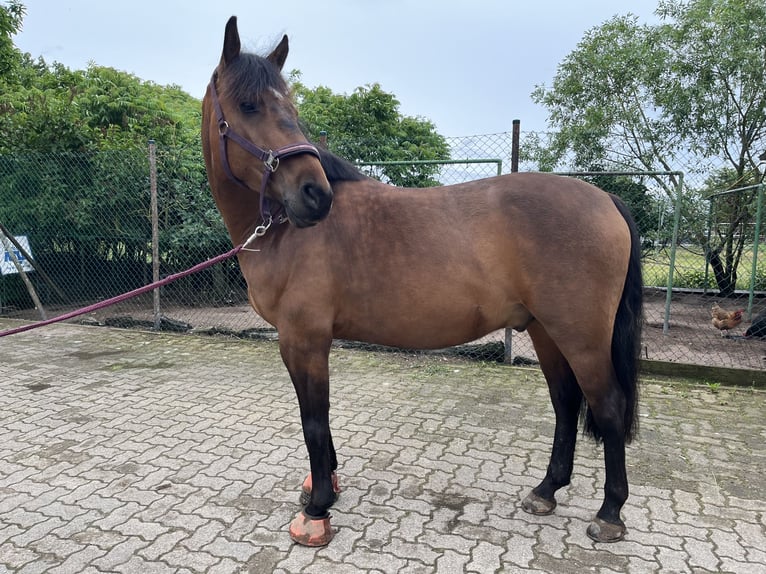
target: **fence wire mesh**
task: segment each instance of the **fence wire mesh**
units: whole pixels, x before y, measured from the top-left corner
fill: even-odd
[[[744,337],[744,333],[766,334],[758,316],[766,310],[766,262],[759,255],[762,186],[740,186],[735,191],[715,188],[713,177],[722,167],[698,162],[686,174],[681,198],[676,197],[674,175],[615,176],[608,173],[636,167],[605,161],[598,166],[602,174],[585,178],[626,200],[636,217],[642,236],[646,309],[642,353],[646,359],[710,366],[763,369],[766,344],[760,338]],[[0,243],[0,315],[28,320],[40,319],[42,313],[53,316],[149,283],[152,279],[149,151],[142,149],[112,152],[0,155],[0,224],[6,235],[16,238],[22,249],[6,240]],[[157,150],[160,276],[168,276],[228,250],[231,244],[208,189],[199,149]],[[241,336],[276,338],[276,332],[247,305],[246,286],[233,259],[160,289],[161,328],[198,333],[226,333]],[[446,185],[511,172],[512,133],[448,138],[453,162],[441,165],[429,176]],[[499,332],[449,352],[484,360],[510,359],[523,365],[537,361],[528,335],[514,332],[507,349],[505,332]],[[86,323],[126,327],[153,328],[156,318],[151,295],[145,295],[81,318]],[[565,161],[545,166],[535,153],[547,134],[521,133],[520,171],[570,171],[575,167]],[[715,302],[726,311],[743,310],[741,322],[725,332],[712,325],[711,307]],[[385,164],[363,167],[385,180]],[[674,284],[669,298],[667,288],[672,258]],[[676,219],[679,223],[675,244],[673,231]]]

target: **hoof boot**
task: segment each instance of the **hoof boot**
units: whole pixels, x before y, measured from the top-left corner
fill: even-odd
[[[302,487],[299,501],[302,506],[306,506],[309,502],[312,489],[312,476],[310,472],[302,484]],[[335,495],[335,501],[337,501],[339,497],[340,491],[337,474],[336,472],[332,472],[331,478],[333,490]]]
[[[290,536],[293,541],[300,545],[311,547],[317,547],[326,546],[333,538],[334,532],[330,524],[330,516],[318,519],[314,519],[300,512],[296,518],[291,522],[289,530]]]

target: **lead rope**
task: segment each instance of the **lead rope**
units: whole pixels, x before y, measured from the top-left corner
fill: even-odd
[[[53,318],[5,330],[0,332],[0,338],[41,327],[66,320],[116,304],[148,292],[205,269],[234,256],[244,249],[246,245],[258,236],[255,232],[244,242],[225,253],[198,264],[184,271],[170,275],[160,280],[128,292],[64,314]],[[247,248],[246,251],[259,251]]]

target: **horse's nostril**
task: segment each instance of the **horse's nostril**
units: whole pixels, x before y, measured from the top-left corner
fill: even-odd
[[[314,210],[320,210],[330,201],[330,194],[321,187],[314,184],[307,183],[302,186],[302,191],[305,203],[309,207]]]

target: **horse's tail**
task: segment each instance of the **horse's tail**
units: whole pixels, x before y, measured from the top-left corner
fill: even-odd
[[[611,348],[612,361],[618,381],[626,401],[624,420],[624,436],[627,443],[631,442],[638,430],[638,383],[641,336],[643,320],[643,280],[642,276],[640,235],[636,224],[628,208],[617,196],[611,195],[613,202],[627,223],[630,231],[631,245],[629,262],[623,290],[615,319]],[[602,437],[588,408],[585,419],[585,432],[599,441]]]

